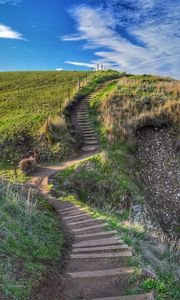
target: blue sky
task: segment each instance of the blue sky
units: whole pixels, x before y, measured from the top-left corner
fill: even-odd
[[[145,73],[169,76],[180,79],[180,0],[174,0],[64,0],[0,0],[0,71],[31,70],[52,70],[61,69],[68,70],[80,70],[89,68],[101,63],[111,68],[130,73],[143,74]]]

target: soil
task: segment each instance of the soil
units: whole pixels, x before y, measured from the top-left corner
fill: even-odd
[[[142,180],[145,185],[147,204],[161,227],[166,234],[173,236],[178,234],[178,230],[177,230],[180,212],[180,166],[179,159],[176,154],[175,147],[176,140],[171,128],[167,127],[160,128],[147,127],[140,129],[137,135],[138,143],[137,159],[140,164],[140,175]]]

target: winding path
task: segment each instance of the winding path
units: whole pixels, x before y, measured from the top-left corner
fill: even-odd
[[[83,134],[83,142],[82,151],[85,151],[78,158],[67,161],[58,165],[40,168],[32,175],[31,184],[37,186],[44,193],[47,200],[56,210],[72,238],[72,247],[68,262],[65,267],[64,274],[56,277],[48,285],[47,289],[40,291],[36,299],[50,300],[54,299],[63,300],[83,300],[87,299],[98,300],[150,300],[154,299],[152,294],[133,295],[125,296],[126,292],[133,287],[129,280],[129,276],[134,273],[134,269],[128,266],[128,258],[132,256],[132,251],[118,236],[116,230],[112,230],[106,222],[102,219],[93,218],[90,214],[85,212],[83,209],[68,202],[59,201],[55,198],[48,195],[48,188],[47,188],[49,177],[53,176],[56,172],[67,168],[98,152],[98,142],[97,137],[94,133],[88,118],[87,107],[90,100],[94,95],[93,94],[83,99],[76,108],[76,112],[77,122]]]

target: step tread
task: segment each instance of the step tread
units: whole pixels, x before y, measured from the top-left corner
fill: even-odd
[[[71,216],[65,217],[62,218],[65,220],[67,220],[81,217],[85,217],[90,216],[88,214],[81,212],[83,213],[80,213],[76,215],[76,214]]]
[[[111,230],[113,231],[104,231],[95,233],[91,233],[85,234],[76,235],[76,238],[85,238],[99,236],[103,236],[101,235],[105,236],[103,235],[117,234],[117,231],[115,230]]]
[[[108,238],[96,240],[92,240],[77,242],[73,244],[74,249],[75,248],[86,247],[90,246],[89,247],[104,245],[123,244],[123,241],[115,237],[111,238]]]
[[[83,142],[83,146],[86,146],[91,145],[89,146],[94,145],[98,145],[98,141],[97,140],[95,141],[87,141]]]
[[[129,245],[123,244],[122,245],[106,246],[93,247],[81,248],[74,248],[72,251],[73,253],[86,252],[104,251],[111,250],[131,250],[131,248],[127,246]]]
[[[97,150],[99,148],[98,143],[97,145],[85,146],[84,146],[81,148],[83,152],[84,150],[85,152]]]
[[[102,220],[103,219],[88,219],[90,220],[76,221],[78,222],[69,223],[69,225],[73,225],[71,226],[76,225],[90,222],[94,222]]]
[[[132,252],[130,251],[124,251],[122,252],[122,251],[117,253],[111,252],[113,253],[99,253],[83,254],[72,254],[69,256],[73,259],[92,259],[109,258],[126,257],[130,257],[132,256]]]
[[[72,230],[73,233],[84,231],[89,230],[100,228],[110,226],[106,223],[102,223],[104,224],[98,224],[85,227],[81,228],[75,229]]]
[[[70,273],[66,273],[69,275],[73,278],[81,279],[86,278],[104,277],[111,276],[115,276],[128,274],[132,274],[134,271],[134,269],[129,267],[130,268],[120,268],[104,270],[88,271],[76,272]]]
[[[65,215],[69,216],[67,215],[71,216],[72,214],[72,216],[76,214],[81,214],[79,213],[84,212],[83,208],[79,208],[79,209],[71,211],[65,211],[60,214],[67,216]]]
[[[149,293],[147,294],[132,295],[122,296],[111,297],[99,298],[95,298],[91,300],[154,300],[154,297],[152,293]]]
[[[63,209],[59,209],[58,212],[63,212],[71,210],[78,209],[80,207],[73,206],[71,207],[70,207]]]

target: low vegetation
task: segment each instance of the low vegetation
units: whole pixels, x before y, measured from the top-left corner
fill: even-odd
[[[109,225],[109,229],[116,229],[120,238],[133,249],[133,257],[128,259],[128,264],[130,267],[134,267],[135,271],[129,279],[129,281],[134,287],[123,292],[126,294],[139,294],[147,292],[153,292],[156,300],[178,300],[180,296],[179,279],[179,274],[180,268],[178,265],[178,254],[175,258],[172,251],[162,243],[160,243],[158,236],[155,236],[154,232],[149,232],[144,228],[142,224],[134,223],[128,221],[128,214],[125,212],[120,215],[116,212],[111,212],[105,209],[99,209],[89,205],[77,199],[77,195],[73,194],[59,197],[61,201],[68,201],[80,206],[81,207],[95,218],[103,218]]]
[[[103,117],[104,130],[105,130],[109,140],[122,140],[120,141],[131,140],[138,129],[145,126],[161,126],[164,124],[172,124],[178,129],[180,125],[180,82],[178,81],[152,76],[127,76],[120,79],[117,85],[113,88],[104,92],[104,93],[97,96],[91,106],[94,107],[100,112]]]
[[[136,151],[136,133],[138,129],[144,126],[161,126],[165,124],[171,125],[177,136],[180,123],[180,86],[178,81],[174,81],[163,77],[145,76],[125,76],[119,79],[118,83],[112,82],[105,86],[98,94],[95,98],[91,100],[89,113],[94,127],[99,137],[101,152],[87,159],[73,167],[62,172],[57,175],[54,180],[55,186],[61,198],[70,201],[76,201],[80,205],[85,205],[88,209],[91,208],[96,216],[102,216],[106,218],[111,226],[117,229],[119,233],[129,245],[133,246],[135,257],[135,262],[138,268],[142,268],[149,277],[142,282],[141,288],[130,292],[137,293],[144,291],[155,290],[157,300],[169,299],[179,299],[180,293],[178,285],[179,275],[178,259],[173,248],[166,246],[161,240],[161,233],[156,232],[156,228],[151,234],[152,229],[156,225],[152,223],[151,230],[145,224],[133,220],[134,214],[131,208],[137,206],[144,207],[145,201],[144,187],[139,176],[139,166],[136,161],[135,155]]]
[[[0,115],[1,119],[0,130],[0,147],[1,155],[0,160],[1,174],[5,175],[10,174],[9,170],[16,167],[21,158],[31,156],[35,149],[38,153],[38,160],[47,162],[51,160],[59,161],[76,153],[76,142],[71,134],[71,126],[68,118],[64,116],[64,112],[71,102],[75,101],[92,91],[103,81],[119,77],[120,73],[114,71],[98,72],[93,73],[89,72],[30,72],[0,73]],[[23,176],[18,172],[19,180],[23,180]]]
[[[9,186],[2,182],[0,184],[0,299],[9,300],[29,300],[33,288],[37,285],[49,268],[54,268],[57,261],[61,259],[61,257],[64,245],[64,235],[62,229],[57,221],[54,213],[45,201],[31,191],[19,186]]]

